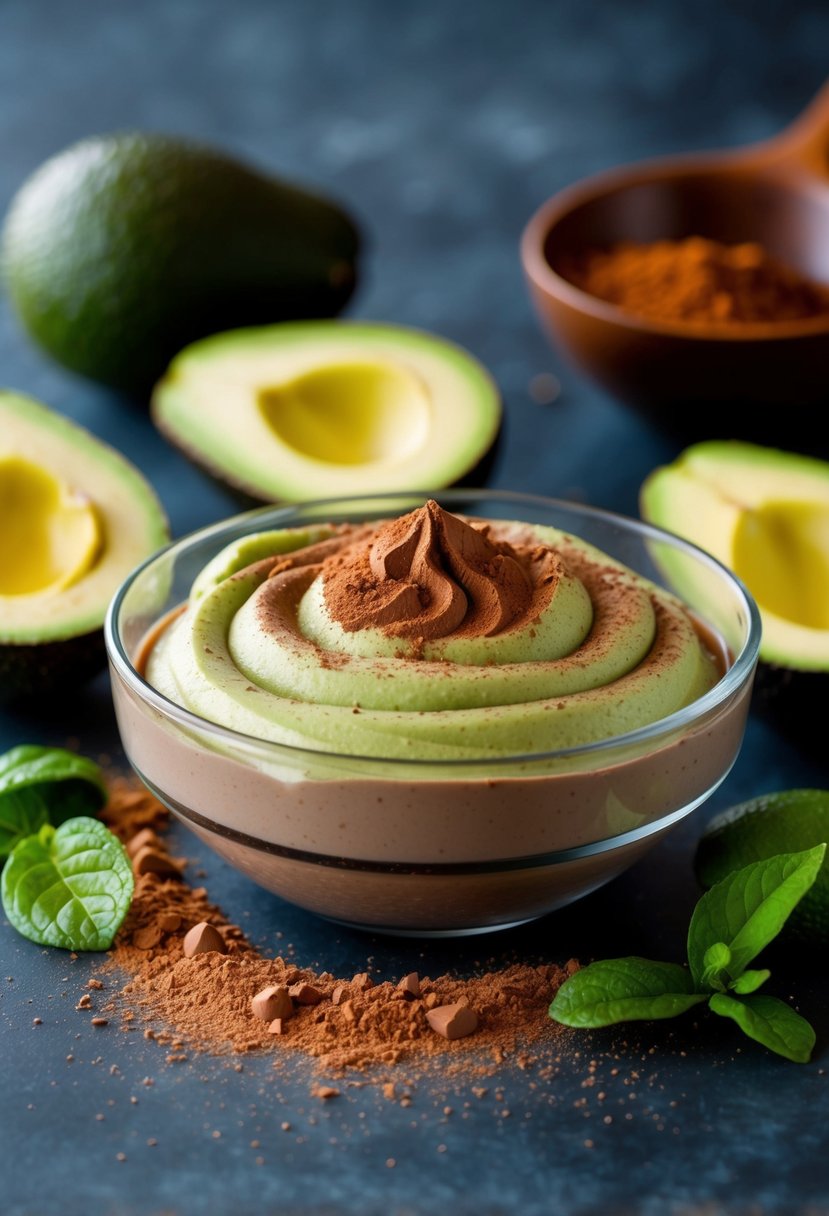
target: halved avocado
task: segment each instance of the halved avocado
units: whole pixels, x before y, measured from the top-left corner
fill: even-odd
[[[151,486],[127,459],[80,426],[28,396],[0,390],[0,702],[6,703],[61,690],[91,677],[104,666],[103,622],[112,594],[132,568],[170,538],[167,518]]]
[[[436,335],[407,327],[336,320],[313,322],[293,322],[231,331],[190,344],[173,361],[152,395],[151,414],[159,430],[188,456],[226,484],[258,501],[273,502],[452,485],[467,477],[493,449],[502,424],[501,396],[489,372],[466,350]]]
[[[786,692],[784,713],[792,726],[802,733],[804,717],[814,715],[808,706],[815,674],[829,673],[829,463],[814,457],[735,440],[699,442],[688,447],[670,464],[653,470],[640,487],[640,513],[644,519],[668,529],[698,544],[734,571],[753,594],[761,614],[762,628],[756,702],[761,709],[783,709],[781,694]],[[796,713],[802,704],[807,714]]]

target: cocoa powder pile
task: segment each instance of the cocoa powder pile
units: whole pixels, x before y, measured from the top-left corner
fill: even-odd
[[[515,551],[508,542],[492,543],[489,526],[476,527],[444,510],[431,498],[420,508],[379,526],[377,530],[329,557],[322,568],[326,604],[331,615],[347,633],[375,626],[391,637],[432,640],[448,636],[490,637],[532,610],[533,617],[539,610],[529,569],[543,552],[534,540],[529,551]],[[552,579],[543,579],[541,598],[549,598],[551,589],[543,589]],[[544,560],[544,575],[551,562]]]
[[[522,1068],[559,1049],[568,1031],[548,1018],[547,1009],[561,982],[579,967],[572,959],[566,966],[514,964],[464,980],[452,975],[373,977],[366,972],[344,978],[299,967],[281,957],[265,958],[208,898],[205,888],[192,886],[184,879],[185,862],[171,856],[162,835],[168,813],[142,785],[120,777],[110,783],[111,797],[102,817],[124,842],[132,859],[136,882],[132,906],[101,971],[126,978],[110,1007],[120,1011],[124,1027],[173,1043],[175,1051],[193,1050],[215,1054],[268,1050],[281,1058],[302,1055],[315,1061],[320,1071],[338,1075],[355,1070],[367,1082],[388,1084],[391,1069],[412,1073],[436,1066],[445,1074],[460,1068],[469,1076],[485,1076],[511,1055]]]
[[[561,266],[563,276],[586,292],[642,316],[658,320],[736,325],[754,322],[781,322],[829,316],[829,287],[806,279],[800,272],[774,258],[764,247],[752,241],[731,246],[696,235],[678,241],[662,240],[647,244],[622,242],[605,249],[589,249]]]

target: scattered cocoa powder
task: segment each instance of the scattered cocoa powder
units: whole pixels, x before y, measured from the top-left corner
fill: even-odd
[[[106,780],[109,793],[108,801],[100,813],[100,817],[110,829],[126,844],[135,837],[141,838],[145,828],[156,836],[167,828],[169,821],[169,812],[146,788],[133,777],[117,773],[109,773]],[[145,837],[140,843],[148,843]]]
[[[321,1071],[341,1076],[350,1070],[377,1084],[387,1082],[387,1069],[404,1064],[410,1070],[434,1065],[445,1072],[460,1068],[470,1076],[485,1076],[512,1054],[527,1068],[532,1051],[559,1050],[566,1031],[547,1017],[547,1008],[562,981],[579,966],[573,959],[565,966],[516,963],[466,979],[451,975],[421,977],[414,973],[379,980],[362,971],[348,979],[304,969],[280,957],[265,958],[208,898],[205,888],[191,886],[181,876],[152,870],[137,873],[133,903],[101,970],[118,981],[120,990],[111,990],[108,1011],[120,1012],[124,1031],[140,1031],[172,1046],[179,1060],[183,1048],[215,1054],[267,1050],[282,1060],[291,1055],[312,1058]],[[105,817],[111,828],[126,842],[147,826],[162,828],[166,815],[150,794],[127,781],[113,783]],[[210,925],[226,952],[213,949],[186,957],[184,942],[191,930]],[[264,1020],[263,992],[281,988],[290,1003],[272,1021]],[[160,836],[154,848],[167,849]]]

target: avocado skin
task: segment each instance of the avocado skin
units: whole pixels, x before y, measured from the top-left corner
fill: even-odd
[[[87,683],[102,671],[107,663],[103,629],[74,637],[33,644],[0,643],[0,706],[33,707],[45,697],[52,699],[74,694],[80,686]]]
[[[20,188],[9,209],[2,232],[3,271],[12,304],[29,336],[65,368],[125,393],[144,396],[181,347],[198,338],[230,327],[283,320],[329,317],[340,313],[355,291],[361,236],[351,216],[337,203],[259,171],[212,147],[160,134],[132,132],[85,139],[46,161]]]

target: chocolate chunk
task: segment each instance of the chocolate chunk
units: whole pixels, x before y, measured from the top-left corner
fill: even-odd
[[[321,1002],[323,995],[318,989],[309,984],[304,982],[300,982],[291,986],[289,990],[290,997],[297,1003],[302,1005],[313,1006]]]
[[[161,876],[181,877],[181,870],[173,858],[163,851],[147,844],[137,852],[132,859],[133,872],[138,876],[151,873]]]
[[[157,924],[142,927],[134,931],[132,939],[133,943],[138,949],[145,950],[151,949],[159,943],[161,938],[161,931]]]
[[[269,1034],[282,1035],[284,1032],[284,1018],[278,1017],[271,1021],[268,1027]]]
[[[397,989],[403,993],[406,997],[413,999],[420,998],[421,992],[418,972],[409,972],[397,985]]]
[[[213,951],[224,954],[228,951],[223,937],[215,927],[207,921],[203,921],[192,927],[184,937],[183,946],[184,956],[190,958],[197,954]]]
[[[335,987],[332,993],[332,1003],[335,1005],[339,1005],[345,995],[347,990],[345,985],[340,984]]]
[[[158,834],[150,828],[143,828],[134,835],[127,841],[125,846],[127,854],[130,858],[134,858],[143,848],[148,847],[158,850],[163,850],[164,847]]]
[[[162,914],[158,918],[157,923],[160,929],[164,932],[174,932],[180,927],[182,918],[178,912],[167,912]]]
[[[452,1040],[464,1037],[476,1031],[478,1027],[478,1016],[469,1006],[462,1004],[455,1004],[435,1007],[429,1010],[426,1016],[431,1028],[448,1039]]]
[[[366,972],[361,972],[354,975],[351,982],[354,987],[361,991],[365,991],[373,987],[373,981]]]
[[[255,1016],[270,1023],[277,1019],[284,1020],[290,1017],[294,1010],[290,994],[286,986],[282,985],[270,985],[258,992],[251,1000],[251,1007]]]

